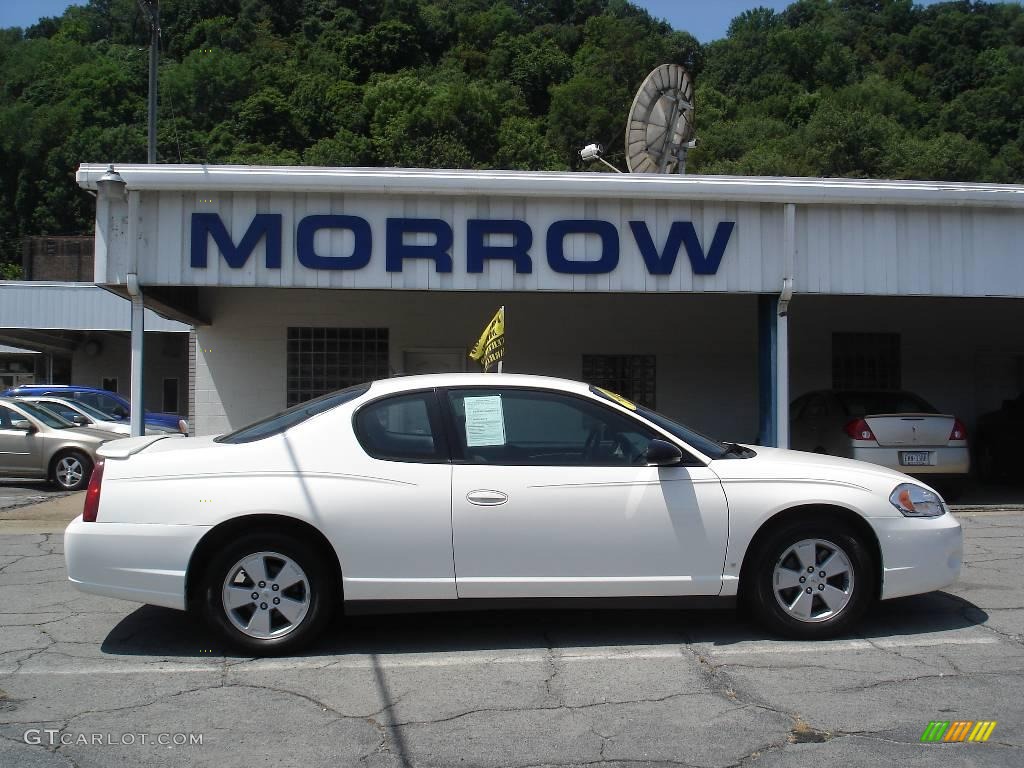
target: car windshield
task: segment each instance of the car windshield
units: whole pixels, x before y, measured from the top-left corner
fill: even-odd
[[[617,403],[635,412],[712,459],[724,458],[730,451],[725,445],[691,428],[681,424],[647,407],[634,403],[623,397],[607,390],[592,386],[590,391],[599,396]]]
[[[111,417],[99,409],[92,406],[84,402],[79,401],[75,403],[75,407],[80,411],[95,420],[100,421],[110,421]]]
[[[19,402],[18,407],[31,416],[49,427],[59,429],[72,428],[76,426],[73,422],[67,420],[58,415],[35,404],[26,402]]]
[[[235,444],[251,442],[281,433],[313,416],[355,399],[369,390],[370,384],[362,384],[328,394],[299,404],[246,426],[234,432],[216,438],[215,442]]]
[[[712,459],[724,458],[729,451],[725,445],[687,426],[681,424],[657,412],[637,404],[636,410],[640,415]]]
[[[837,395],[847,415],[853,418],[874,414],[899,413],[924,413],[933,414],[938,413],[937,409],[916,395],[908,392],[894,392],[869,391],[865,392],[839,392]]]
[[[128,403],[110,394],[91,392],[80,392],[74,394],[74,401],[87,405],[104,414],[103,420],[122,420],[128,415],[130,408]]]

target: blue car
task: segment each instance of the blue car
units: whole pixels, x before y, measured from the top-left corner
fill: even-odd
[[[15,397],[53,395],[75,400],[79,400],[119,421],[130,419],[130,404],[127,399],[116,393],[93,387],[70,385],[40,384],[38,385],[23,385],[5,390],[0,396]],[[188,423],[175,414],[145,411],[145,424],[149,427],[156,427],[175,430],[187,434]]]

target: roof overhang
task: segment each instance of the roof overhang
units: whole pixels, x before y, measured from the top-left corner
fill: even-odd
[[[699,201],[796,203],[801,204],[910,205],[1024,208],[1024,185],[864,179],[724,176],[455,170],[170,164],[165,165],[119,164],[114,167],[129,190],[273,192],[411,194],[463,196],[560,197],[574,198],[685,199]],[[81,164],[76,177],[80,187],[94,190],[110,164]]]

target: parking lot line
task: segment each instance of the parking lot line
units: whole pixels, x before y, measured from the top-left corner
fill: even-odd
[[[711,656],[805,653],[811,650],[817,653],[882,650],[900,648],[998,644],[999,638],[981,637],[947,637],[935,638],[856,640],[818,643],[758,641],[725,648],[711,647],[703,643],[680,646],[630,648],[555,648],[559,663],[686,658],[692,651]],[[495,664],[542,663],[550,659],[549,652],[532,650],[520,653],[482,652],[454,652],[442,654],[366,654],[294,659],[261,659],[231,664],[229,668],[249,671],[303,669],[367,669],[379,664],[383,668],[442,667]],[[164,662],[121,665],[113,658],[109,664],[62,669],[0,669],[0,675],[69,675],[170,673],[174,674],[215,672],[222,669],[222,662],[212,660],[204,664]]]

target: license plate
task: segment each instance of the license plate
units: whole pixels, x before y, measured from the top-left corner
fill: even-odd
[[[901,465],[906,466],[925,466],[929,464],[930,456],[929,452],[925,451],[921,452],[916,452],[902,451],[899,456]]]

